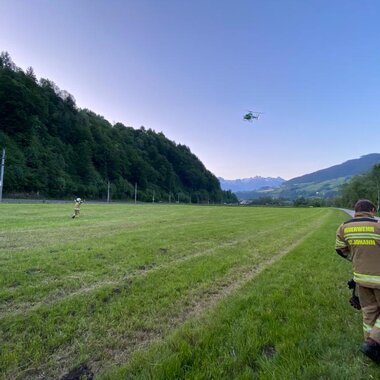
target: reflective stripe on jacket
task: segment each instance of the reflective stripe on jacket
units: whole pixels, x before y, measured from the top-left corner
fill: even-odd
[[[354,280],[360,285],[373,288],[380,288],[380,224],[376,219],[372,217],[370,213],[361,212],[355,214],[355,217],[341,224],[337,231],[335,248],[343,252],[347,252],[347,258],[353,261]]]

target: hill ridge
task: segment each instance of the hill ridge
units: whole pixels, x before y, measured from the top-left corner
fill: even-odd
[[[380,153],[371,153],[369,154],[360,156],[359,158],[353,159],[348,160],[340,164],[337,164],[330,167],[318,170],[314,172],[293,178],[285,182],[285,184],[294,184],[316,182],[320,182],[324,181],[338,178],[343,177],[351,177],[358,174],[361,174],[369,170],[374,165],[380,162]]]

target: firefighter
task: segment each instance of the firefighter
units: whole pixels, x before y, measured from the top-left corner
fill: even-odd
[[[372,202],[363,198],[355,204],[355,213],[353,218],[340,225],[337,231],[336,238],[336,252],[341,256],[351,261],[353,265],[354,278],[358,292],[363,318],[364,342],[361,348],[362,352],[377,363],[380,363],[380,223],[374,217],[376,212],[376,208]]]
[[[79,217],[80,211],[80,207],[83,202],[81,199],[82,198],[76,198],[74,208],[74,215],[73,213],[72,218]]]

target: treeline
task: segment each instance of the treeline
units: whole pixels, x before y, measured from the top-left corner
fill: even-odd
[[[45,79],[37,80],[32,68],[28,68],[25,72],[15,65],[7,52],[0,53],[0,149],[5,146],[7,155],[4,182],[4,194],[10,196],[25,196],[59,198],[79,196],[91,199],[104,199],[107,195],[109,183],[113,199],[133,200],[136,186],[139,201],[173,201],[199,203],[230,203],[237,202],[236,196],[229,191],[222,191],[218,180],[185,145],[177,144],[169,140],[161,133],[157,133],[150,129],[127,127],[120,123],[112,125],[102,117],[89,110],[78,108],[72,95],[59,89],[52,81]]]
[[[330,198],[326,198],[312,197],[309,198],[301,196],[293,200],[287,198],[279,197],[264,196],[249,201],[245,201],[245,204],[249,205],[258,206],[283,206],[306,207],[327,207],[335,205],[335,200]]]
[[[342,207],[352,208],[358,199],[370,199],[377,207],[379,210],[380,202],[380,164],[376,164],[368,173],[361,175],[355,176],[351,179],[349,183],[343,185],[342,187],[340,196],[336,200],[336,204]]]

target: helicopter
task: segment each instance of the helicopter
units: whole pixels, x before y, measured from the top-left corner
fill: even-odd
[[[244,120],[252,122],[254,120],[258,120],[260,115],[262,114],[262,112],[248,111],[249,112],[245,114],[243,118]]]

